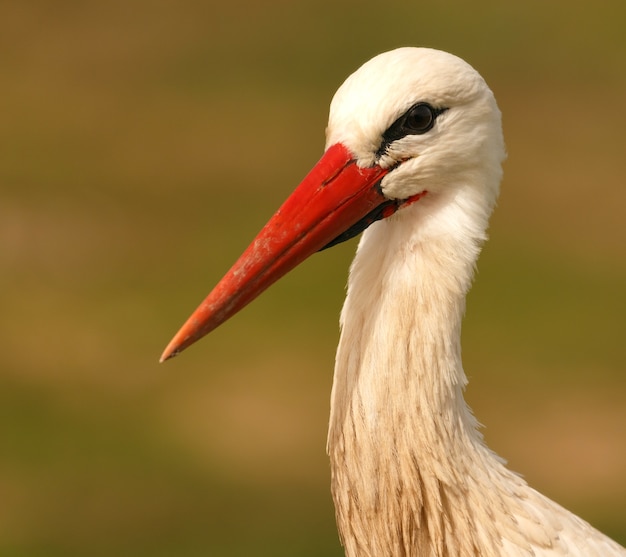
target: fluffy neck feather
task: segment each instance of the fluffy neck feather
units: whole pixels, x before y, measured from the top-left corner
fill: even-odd
[[[471,189],[460,189],[449,199],[428,196],[385,221],[377,222],[364,234],[351,269],[347,297],[341,316],[342,332],[337,355],[332,397],[328,447],[331,464],[333,495],[340,535],[348,557],[402,557],[531,555],[540,556],[571,555],[600,556],[626,555],[624,549],[560,506],[533,490],[484,445],[476,422],[462,396],[466,380],[461,361],[460,334],[465,300],[492,206],[480,201]]]
[[[438,200],[426,200],[373,227],[364,235],[351,270],[348,293],[342,314],[342,335],[338,350],[332,397],[328,448],[331,459],[333,490],[339,527],[348,555],[413,555],[417,547],[444,543],[446,531],[459,525],[443,524],[443,512],[449,506],[455,509],[449,516],[455,516],[465,478],[477,460],[494,458],[484,448],[474,420],[461,395],[466,382],[461,363],[460,334],[465,295],[471,281],[472,270],[484,233],[486,215],[477,215],[478,226],[473,225],[461,196],[453,202],[437,208]],[[429,213],[434,223],[454,222],[451,235],[429,229]],[[463,510],[459,510],[458,518],[468,521]]]

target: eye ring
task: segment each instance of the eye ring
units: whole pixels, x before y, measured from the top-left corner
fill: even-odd
[[[386,153],[391,144],[395,141],[410,135],[422,135],[430,131],[435,125],[437,118],[449,109],[446,107],[434,107],[430,104],[422,101],[415,104],[390,125],[388,129],[384,132],[380,146],[376,152],[376,156],[380,157]]]
[[[392,124],[387,129],[383,135],[383,139],[380,146],[376,152],[376,156],[380,158],[386,153],[392,143],[409,135],[423,135],[433,129],[440,114],[442,114],[449,108],[445,107],[437,108],[426,102],[421,101],[415,104],[403,114]]]

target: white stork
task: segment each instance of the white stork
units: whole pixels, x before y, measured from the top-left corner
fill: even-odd
[[[331,461],[333,495],[341,540],[349,557],[432,556],[626,556],[626,550],[582,520],[533,489],[484,444],[476,422],[462,395],[467,379],[462,366],[460,336],[465,298],[499,187],[505,155],[500,113],[493,95],[481,76],[465,62],[449,53],[423,48],[402,48],[374,57],[346,80],[331,102],[325,154],[165,349],[162,360],[169,359],[236,313],[267,287],[313,253],[363,232],[350,273],[347,296],[341,316],[341,336],[336,359],[327,450]]]

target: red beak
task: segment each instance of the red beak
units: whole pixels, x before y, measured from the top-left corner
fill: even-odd
[[[238,260],[185,323],[166,348],[161,358],[162,362],[174,356],[230,318],[276,281],[312,254],[324,248],[354,236],[374,221],[392,214],[403,203],[385,198],[380,189],[380,181],[389,170],[377,166],[359,169],[353,156],[343,144],[335,144],[329,148],[315,166],[264,227]]]

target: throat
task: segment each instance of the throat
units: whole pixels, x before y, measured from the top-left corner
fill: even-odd
[[[332,396],[328,449],[331,463],[332,487],[340,533],[348,555],[417,555],[419,546],[424,549],[442,541],[451,525],[443,522],[443,515],[454,517],[456,512],[445,512],[447,508],[457,509],[467,526],[467,515],[460,509],[468,504],[469,471],[483,468],[482,460],[497,460],[483,445],[474,419],[462,396],[466,381],[461,362],[460,336],[465,294],[470,282],[475,253],[460,258],[458,252],[446,254],[436,242],[406,242],[406,231],[398,231],[405,237],[402,244],[394,242],[394,223],[382,222],[363,239],[352,267],[347,297],[342,314],[342,333],[337,355]]]

